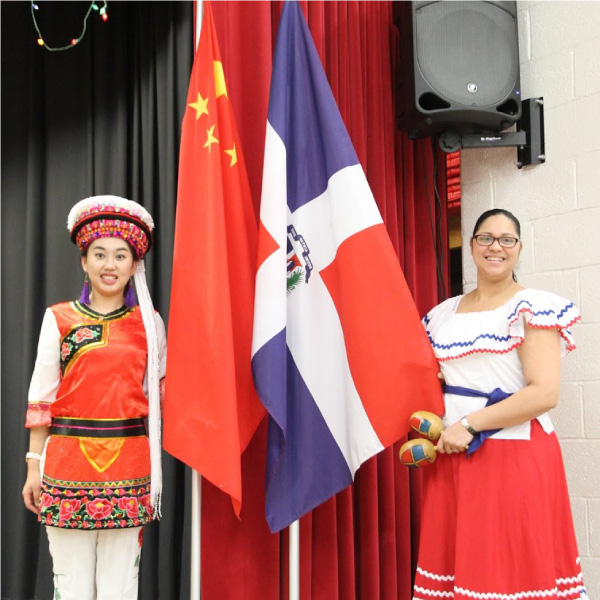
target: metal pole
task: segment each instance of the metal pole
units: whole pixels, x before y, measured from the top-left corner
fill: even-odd
[[[190,582],[190,600],[201,600],[201,475],[196,471],[192,469],[192,479],[191,532],[191,559]]]
[[[196,471],[192,469],[192,473],[191,532],[191,554],[190,585],[190,600],[201,600],[201,475]],[[195,16],[195,48],[197,48],[199,42],[203,13],[203,0],[195,0],[196,15]]]
[[[295,520],[289,527],[289,600],[299,600],[300,596],[299,572],[300,554],[300,544],[299,521]]]

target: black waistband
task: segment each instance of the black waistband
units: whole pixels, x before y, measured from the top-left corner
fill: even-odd
[[[142,436],[146,436],[146,430],[143,418],[121,419],[110,419],[102,420],[60,417],[53,417],[50,432],[51,435],[57,435],[75,437],[110,438],[116,438]]]

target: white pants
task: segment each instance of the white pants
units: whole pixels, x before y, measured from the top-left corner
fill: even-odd
[[[62,600],[136,600],[138,596],[138,575],[141,550],[141,527],[97,531],[75,530],[46,527],[53,564],[54,580],[54,598]]]

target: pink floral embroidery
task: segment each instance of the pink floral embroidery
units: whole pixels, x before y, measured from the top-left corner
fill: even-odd
[[[41,486],[39,522],[63,528],[90,530],[111,529],[143,526],[152,519],[151,501],[149,495],[150,487],[147,481],[140,485],[131,485],[131,480],[119,487],[99,483],[97,488],[78,489],[74,486],[57,486],[55,481],[49,482],[44,478]]]
[[[94,500],[87,503],[86,509],[89,515],[93,519],[102,519],[106,517],[111,514],[112,510],[112,503],[104,498],[99,498]],[[96,526],[100,525],[97,521]]]
[[[132,519],[137,518],[139,513],[138,501],[134,496],[129,498],[119,498],[117,502],[119,508],[125,511],[128,517]]]
[[[78,510],[81,504],[81,500],[65,500],[67,499],[61,501],[59,513],[59,519],[62,521],[69,521],[73,513]]]
[[[142,496],[141,501],[144,508],[150,513],[152,512],[152,506],[151,499],[150,495],[146,494],[146,495]]]
[[[94,339],[94,337],[93,333],[89,328],[85,327],[85,328],[78,329],[75,333],[75,339],[78,344],[87,339]]]
[[[46,493],[42,493],[41,495],[40,502],[40,510],[41,510],[50,506],[52,506],[53,502],[53,497],[50,495]]]
[[[71,345],[67,342],[63,342],[62,346],[61,347],[61,359],[64,361],[69,354],[71,350]]]

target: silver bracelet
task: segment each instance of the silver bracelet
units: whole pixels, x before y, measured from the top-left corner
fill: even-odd
[[[463,417],[460,422],[467,430],[471,435],[476,436],[479,432],[472,427],[468,422],[466,418],[467,417]]]
[[[35,452],[27,452],[25,458],[25,460],[27,463],[29,459],[35,459],[39,461],[41,461],[42,457],[41,455]]]

